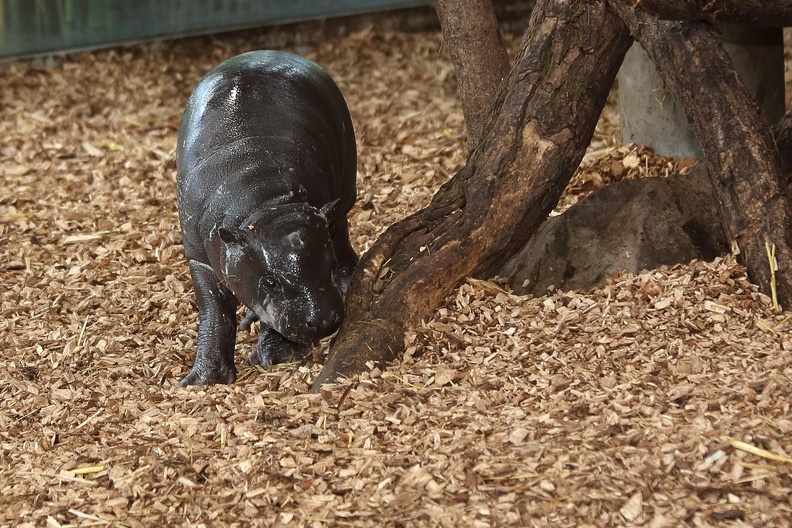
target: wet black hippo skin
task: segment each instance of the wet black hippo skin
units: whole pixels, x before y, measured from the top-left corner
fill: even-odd
[[[196,357],[191,372],[181,381],[182,386],[235,382],[234,347],[237,327],[236,308],[241,301],[249,310],[240,327],[247,330],[255,319],[262,321],[260,337],[247,362],[264,365],[296,360],[306,355],[312,343],[338,329],[343,315],[343,297],[358,258],[349,243],[347,215],[355,200],[356,148],[353,127],[343,96],[328,74],[318,65],[302,57],[279,51],[256,51],[236,56],[218,65],[201,80],[188,100],[179,131],[177,150],[178,180],[178,206],[185,252],[195,290],[199,316]]]

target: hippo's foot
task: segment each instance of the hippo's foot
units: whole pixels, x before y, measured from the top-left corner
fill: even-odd
[[[249,331],[253,323],[259,321],[259,317],[251,310],[247,308],[246,314],[239,324],[239,329],[245,331]]]
[[[249,356],[246,363],[253,366],[258,365],[263,367],[267,367],[278,364],[296,362],[301,360],[307,356],[311,349],[311,345],[298,343],[288,340],[278,333],[270,328],[265,328],[260,332],[258,342]]]
[[[192,385],[203,386],[217,384],[231,384],[235,382],[237,377],[236,369],[232,364],[230,367],[226,366],[199,364],[197,361],[188,375],[182,379],[180,386],[185,387]]]

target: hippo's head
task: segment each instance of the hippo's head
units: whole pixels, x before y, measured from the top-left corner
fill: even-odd
[[[221,265],[222,281],[240,301],[253,311],[263,323],[290,340],[301,343],[311,343],[336,331],[340,325],[344,308],[342,295],[336,281],[336,259],[328,227],[327,214],[333,203],[320,210],[304,204],[279,206],[268,210],[249,225],[235,228],[219,228],[218,233],[221,244]]]

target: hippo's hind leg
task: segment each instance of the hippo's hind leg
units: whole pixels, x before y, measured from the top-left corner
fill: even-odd
[[[237,301],[231,292],[220,283],[211,267],[199,262],[190,260],[189,265],[199,311],[199,324],[195,362],[190,372],[181,382],[181,386],[196,385],[206,385],[220,383],[228,384],[236,381],[236,369],[234,363],[234,349],[236,333],[236,311]]]
[[[347,218],[344,216],[336,222],[331,236],[336,256],[338,266],[337,275],[337,281],[340,291],[345,295],[351,281],[351,278],[358,261],[358,257],[351,245],[349,238]]]
[[[308,353],[312,349],[310,345],[297,343],[287,339],[274,330],[266,326],[262,326],[257,343],[247,360],[248,365],[259,365],[263,367],[284,363],[290,363],[302,360]]]

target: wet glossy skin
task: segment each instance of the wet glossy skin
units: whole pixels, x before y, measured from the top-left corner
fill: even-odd
[[[235,310],[240,301],[253,312],[241,323],[244,329],[255,317],[262,321],[261,337],[248,362],[262,364],[294,360],[305,354],[310,343],[337,330],[344,309],[340,289],[345,289],[357,260],[348,240],[346,216],[355,199],[356,149],[352,123],[342,95],[325,71],[306,59],[283,52],[261,51],[236,56],[215,68],[197,85],[185,109],[178,140],[178,204],[185,251],[195,288],[200,320],[195,365],[181,385],[234,382],[236,375],[233,358],[236,329]]]

